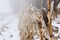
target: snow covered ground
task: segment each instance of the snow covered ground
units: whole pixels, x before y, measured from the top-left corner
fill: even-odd
[[[0,40],[20,40],[18,27],[18,20],[16,16],[12,15],[7,15],[3,16],[0,16]]]
[[[52,25],[56,26],[57,28],[58,26],[59,32],[58,32],[60,35],[60,23],[59,25],[60,21],[60,14],[57,19],[56,17],[56,19],[52,21]]]
[[[53,26],[58,27],[58,35],[60,35],[60,16],[59,14],[57,19],[56,17],[56,19],[52,21],[52,25],[55,25]],[[60,38],[58,39],[59,40],[60,40]]]

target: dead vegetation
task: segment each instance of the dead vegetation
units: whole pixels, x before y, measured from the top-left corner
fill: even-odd
[[[27,9],[24,9],[24,11],[22,11],[22,15],[20,16],[20,18],[19,18],[20,20],[19,20],[19,30],[20,30],[20,36],[21,36],[21,40],[34,40],[34,36],[36,35],[37,37],[36,38],[40,38],[40,40],[58,40],[58,35],[56,37],[54,33],[58,33],[58,28],[57,27],[52,26],[52,20],[54,18],[55,19],[56,18],[56,14],[54,15],[54,12],[52,8],[53,6],[51,7],[51,11],[46,12],[47,11],[46,8],[41,8],[41,9],[38,9],[30,5],[30,6],[27,7]],[[42,22],[43,20],[47,20],[48,22],[45,23]],[[44,19],[45,16],[46,18]],[[52,13],[50,14],[50,12]],[[52,18],[53,15],[53,18]],[[45,19],[48,18],[48,19]],[[49,6],[48,7],[49,8]],[[46,13],[44,14],[44,13]],[[49,4],[48,4],[49,5]],[[49,9],[50,10],[50,9]],[[43,11],[44,10],[44,11]],[[46,14],[46,15],[45,14]],[[43,26],[44,25],[44,26]]]

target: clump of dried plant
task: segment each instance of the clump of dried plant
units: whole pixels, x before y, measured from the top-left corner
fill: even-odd
[[[25,38],[26,36],[28,37],[27,35],[29,35],[29,31],[31,34],[30,36],[33,34],[34,28],[35,26],[38,26],[37,22],[36,21],[40,19],[38,18],[38,12],[37,12],[38,10],[35,7],[30,6],[28,8],[24,9],[24,11],[22,11],[22,15],[20,16],[20,18],[19,18],[20,20],[19,20],[19,28],[21,32],[23,32],[21,33],[21,36],[23,36],[23,34],[25,35]],[[28,34],[27,34],[28,31]],[[36,20],[36,19],[38,19]],[[24,33],[22,34],[22,33]],[[36,16],[36,17],[35,16]],[[36,18],[37,17],[37,18]]]
[[[41,13],[42,15],[43,13],[43,12],[40,8],[40,10],[30,5],[31,6],[26,7],[28,8],[23,9],[20,16],[19,17],[19,28],[21,36],[21,40],[34,40],[33,36],[34,37],[36,34],[38,38],[40,35],[40,31],[38,22],[40,22]],[[48,38],[49,36],[49,30],[46,26],[44,27],[42,26],[42,29],[43,39],[50,39]],[[46,14],[47,12],[47,11],[44,7],[43,10],[45,10]],[[41,24],[43,25],[45,24]],[[42,21],[43,21],[43,20],[42,19]]]

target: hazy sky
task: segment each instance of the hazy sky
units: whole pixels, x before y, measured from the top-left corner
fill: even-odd
[[[0,0],[0,13],[9,13],[13,11],[10,5],[10,4],[9,0]]]
[[[32,1],[28,0],[0,0],[0,14],[3,13],[7,13],[18,12],[19,9],[25,7],[23,6],[27,6],[25,5]],[[32,0],[34,1],[32,2],[35,7],[39,8],[40,6],[39,0],[34,0],[36,1]]]
[[[30,2],[34,5],[32,6],[38,7],[36,8],[40,8],[40,0],[33,0],[32,3],[31,0],[0,0],[0,14],[3,13],[7,13],[18,12],[20,8],[24,8],[23,7],[27,5],[25,4],[28,4]],[[44,3],[45,4],[45,0]],[[45,5],[43,6],[45,7]]]
[[[26,4],[27,3],[26,0],[0,0],[0,14],[3,13],[8,13],[17,12],[19,9],[20,8],[24,7]]]

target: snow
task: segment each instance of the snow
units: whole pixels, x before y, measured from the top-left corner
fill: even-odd
[[[3,20],[0,20],[0,25],[3,24],[2,26],[0,26],[2,28],[5,27],[3,30],[0,29],[1,31],[0,31],[1,34],[0,34],[0,40],[20,40],[20,37],[19,37],[19,30],[18,30],[18,20],[16,16],[13,15],[8,15],[8,16],[2,16]],[[6,25],[8,28],[5,27]],[[3,26],[4,24],[5,26]],[[5,30],[3,31],[3,30]]]
[[[60,24],[56,23],[59,22],[60,22],[60,16],[59,14],[57,19],[56,17],[56,19],[52,21],[52,25],[55,25],[53,26],[58,27],[58,34],[55,35],[55,36],[60,34]],[[60,40],[59,38],[58,40]]]
[[[39,40],[41,39],[36,36],[34,36],[34,40]]]
[[[52,25],[53,25],[59,28],[59,34],[60,32],[60,24],[56,23],[59,22],[60,22],[60,14],[57,19],[56,17],[56,19],[52,21]]]

